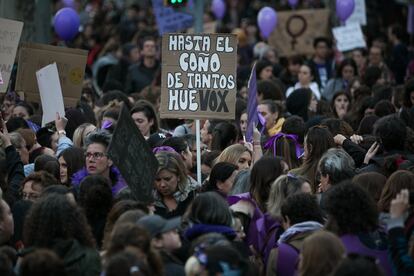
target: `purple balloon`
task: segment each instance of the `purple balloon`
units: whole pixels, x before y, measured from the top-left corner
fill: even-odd
[[[74,9],[70,8],[61,8],[56,14],[54,20],[54,27],[55,31],[62,40],[68,41],[72,39],[77,35],[80,23],[80,21],[79,17],[77,13]]]
[[[336,0],[336,13],[339,19],[343,22],[345,22],[352,14],[354,10],[355,6],[355,1],[353,0]]]
[[[270,35],[277,24],[277,15],[276,11],[272,8],[268,7],[264,7],[259,11],[257,21],[258,21],[258,25],[260,29],[262,36],[267,39]]]
[[[226,11],[226,6],[223,0],[213,0],[212,5],[212,10],[213,12],[216,17],[217,18],[221,20],[224,16]]]
[[[299,0],[288,0],[288,2],[291,8],[295,8],[298,4]]]

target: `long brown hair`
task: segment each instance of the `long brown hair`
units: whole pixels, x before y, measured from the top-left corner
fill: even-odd
[[[391,202],[397,195],[402,189],[407,189],[411,192],[414,192],[414,174],[409,171],[401,170],[393,173],[388,179],[385,185],[380,198],[378,202],[378,208],[380,212],[389,212]]]
[[[343,257],[345,249],[340,239],[334,234],[327,231],[317,231],[305,239],[303,243],[299,267],[299,276],[323,276],[328,275],[332,272]]]

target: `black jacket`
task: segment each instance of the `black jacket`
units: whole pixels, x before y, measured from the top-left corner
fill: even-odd
[[[16,151],[15,147],[11,145],[5,148],[6,159],[7,177],[8,175],[7,187],[1,187],[4,188],[5,199],[11,208],[13,206],[14,202],[20,199],[20,193],[22,182],[25,177],[24,173],[24,169],[22,161],[21,161],[19,153]]]

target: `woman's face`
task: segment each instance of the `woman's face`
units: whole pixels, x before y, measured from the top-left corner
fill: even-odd
[[[273,69],[272,66],[268,66],[264,68],[263,68],[261,72],[260,73],[259,78],[262,80],[267,80],[271,78],[273,73]]]
[[[148,120],[148,119],[143,112],[136,112],[132,114],[132,118],[139,129],[142,135],[147,138],[150,136],[150,131],[151,127],[153,124],[154,123],[153,120]]]
[[[305,65],[302,65],[300,68],[298,76],[299,81],[302,86],[307,86],[312,82],[313,78],[312,74],[311,76],[311,71],[309,67]]]
[[[358,81],[354,81],[351,87],[350,88],[350,92],[352,96],[353,98],[354,96],[354,91],[360,87],[361,85],[362,84]]]
[[[161,169],[156,176],[155,181],[155,189],[163,196],[171,196],[177,191],[179,179],[177,175],[165,169]]]
[[[347,65],[342,68],[342,79],[346,81],[350,81],[355,75],[355,73],[354,69],[351,65]]]
[[[317,110],[317,106],[318,102],[314,94],[312,92],[312,96],[311,101],[309,106],[309,110],[313,112],[316,112]]]
[[[40,197],[42,191],[42,187],[37,183],[31,180],[30,180],[25,183],[24,182],[23,191],[23,195],[22,197],[24,200],[35,201]]]
[[[268,105],[266,104],[259,104],[258,107],[258,112],[264,117],[266,124],[266,129],[271,129],[275,124],[279,114],[277,113],[279,112],[272,113],[270,110]]]
[[[217,186],[217,187],[219,190],[221,192],[226,195],[230,192],[233,186],[235,178],[238,172],[238,170],[235,170],[229,178],[228,178],[224,181],[218,181]]]
[[[245,135],[247,129],[247,125],[248,121],[246,120],[248,120],[247,113],[243,113],[240,118],[240,128],[243,135]]]
[[[252,158],[250,153],[247,150],[240,155],[237,165],[239,170],[249,169],[251,165]]]
[[[68,182],[67,168],[67,164],[62,155],[58,160],[60,167],[60,180],[62,184],[64,184]]]
[[[338,117],[342,119],[346,114],[348,111],[349,106],[349,102],[348,98],[344,95],[340,95],[336,97],[334,101],[334,105],[335,111],[338,116]]]
[[[2,106],[1,105],[1,110],[3,113],[4,120],[7,121],[12,114],[13,112],[14,107],[14,103],[13,102],[8,100],[4,100]]]
[[[30,115],[29,114],[26,109],[27,108],[25,108],[21,106],[17,106],[13,108],[13,111],[12,116],[15,117],[20,117],[26,120],[28,120]]]

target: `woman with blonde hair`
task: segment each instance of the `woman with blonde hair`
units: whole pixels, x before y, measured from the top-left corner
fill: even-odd
[[[298,276],[320,276],[331,275],[331,273],[342,259],[345,253],[345,249],[340,239],[333,233],[326,231],[317,231],[305,239],[302,246],[302,250],[300,256],[299,269]]]
[[[234,144],[224,149],[220,155],[216,158],[215,163],[224,162],[228,162],[238,166],[238,170],[248,169],[250,168],[252,161],[252,153],[246,146],[239,144]]]
[[[87,135],[97,129],[95,125],[89,123],[85,123],[83,124],[82,124],[75,129],[73,136],[73,141],[74,147],[83,148],[85,139]]]
[[[180,156],[176,153],[164,151],[159,151],[155,156],[158,162],[158,169],[155,177],[154,186],[155,213],[165,218],[169,218],[178,216],[182,216],[196,195],[196,191],[199,187],[197,182],[192,182],[188,180],[186,173],[185,166]]]

